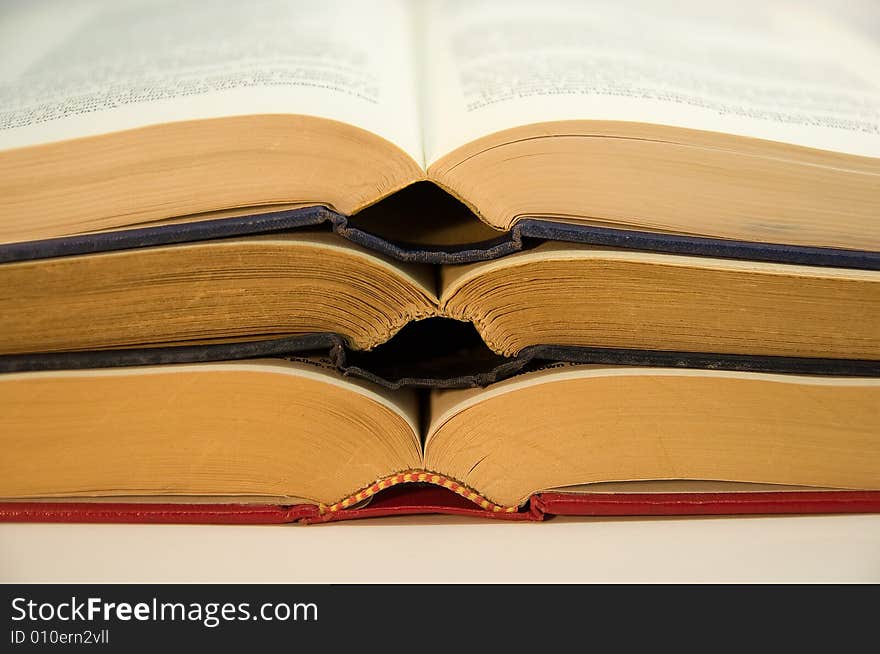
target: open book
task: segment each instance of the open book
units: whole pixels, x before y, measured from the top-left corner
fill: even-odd
[[[855,503],[849,510],[864,510],[867,497],[877,509],[880,487],[880,380],[617,367],[553,365],[483,389],[432,391],[419,403],[413,391],[386,392],[341,378],[319,361],[256,360],[251,362],[165,366],[109,370],[22,373],[0,376],[0,447],[6,454],[0,461],[0,498],[22,502],[100,498],[103,502],[249,504],[310,507],[312,517],[363,509],[363,502],[395,485],[427,484],[453,490],[476,512],[519,515],[533,496],[564,489],[569,497],[626,494],[749,493],[796,493],[838,488],[824,499]],[[618,482],[658,481],[641,487]],[[11,515],[0,505],[0,519]]]
[[[59,10],[45,2],[0,7],[0,383],[0,520],[312,521],[429,510],[525,519],[551,514],[880,511],[880,86],[880,47],[804,3],[743,1],[709,10],[699,2],[434,2],[125,2],[73,0]]]
[[[8,244],[118,230],[228,220],[236,231],[270,229],[272,221],[240,221],[261,213],[277,217],[281,226],[298,207],[322,205],[348,217],[417,182],[431,182],[452,194],[476,214],[475,231],[524,229],[524,235],[586,241],[591,230],[611,229],[619,242],[663,249],[690,242],[692,251],[724,253],[723,242],[770,244],[771,248],[743,249],[740,255],[771,258],[788,248],[880,252],[880,223],[876,220],[880,187],[880,47],[801,3],[740,2],[708,9],[701,3],[541,2],[307,3],[275,0],[257,3],[65,2],[63,22],[44,2],[4,6],[0,30],[0,243]],[[415,229],[423,217],[415,207],[399,240]],[[654,234],[654,239],[626,241],[627,232]],[[713,250],[700,237],[722,242]],[[880,259],[857,259],[876,268]]]
[[[624,363],[624,359],[595,358],[613,351],[653,356],[663,366],[675,352],[679,365],[691,365],[697,355],[712,355],[702,366],[799,372],[816,371],[828,374],[880,374],[880,272],[664,254],[573,244],[548,243],[495,260],[456,266],[405,264],[326,233],[301,233],[228,239],[3,264],[0,268],[0,371],[34,369],[203,360],[290,354],[333,346],[314,336],[331,335],[352,353],[367,352],[367,369],[388,368],[393,353],[425,367],[462,349],[460,375],[478,372],[483,360],[489,367],[524,358]],[[442,379],[444,369],[425,372]],[[448,324],[427,325],[438,319]]]

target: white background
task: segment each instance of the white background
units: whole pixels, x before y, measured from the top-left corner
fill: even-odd
[[[880,582],[880,515],[815,516],[580,519],[558,517],[543,523],[508,523],[442,516],[378,519],[323,525],[235,526],[15,524],[0,525],[0,582],[589,582]]]

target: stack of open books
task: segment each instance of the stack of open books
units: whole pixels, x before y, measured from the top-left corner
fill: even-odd
[[[447,512],[525,519],[552,514],[880,511],[880,46],[804,7],[744,2],[730,7],[644,3],[302,3],[280,0],[257,3],[71,3],[61,17],[40,4],[9,8],[0,21],[0,240],[0,520],[316,521],[390,513]]]

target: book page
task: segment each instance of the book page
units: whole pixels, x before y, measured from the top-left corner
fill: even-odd
[[[15,384],[16,380],[44,378],[48,379],[78,377],[131,377],[137,375],[148,375],[198,372],[204,374],[223,371],[246,371],[297,376],[340,387],[365,397],[387,408],[400,416],[412,430],[414,435],[418,437],[420,420],[417,393],[411,389],[400,389],[393,391],[355,377],[343,377],[333,363],[324,356],[292,356],[288,359],[255,359],[219,362],[193,363],[180,363],[156,365],[52,371],[20,372],[3,374],[0,381]]]
[[[260,2],[145,0],[72,0],[58,3],[35,0],[0,7],[0,148],[12,148],[174,121],[254,114],[307,114],[346,122],[386,138],[421,163],[423,159],[412,51],[411,13],[404,0],[363,3],[352,0],[265,0]]]
[[[214,364],[195,364],[193,365],[239,367],[244,366],[255,369],[265,366],[267,370],[277,369],[278,372],[290,371],[298,375],[342,387],[367,397],[399,414],[408,424],[416,438],[420,439],[420,426],[419,403],[417,392],[411,388],[398,389],[393,391],[362,379],[349,376],[343,377],[336,366],[328,358],[320,356],[292,356],[287,360],[266,359]],[[161,370],[162,366],[151,368]]]
[[[589,2],[562,0],[496,2],[460,0],[428,3],[421,21],[429,54],[424,67],[429,80],[425,105],[426,160],[429,164],[467,142],[504,129],[539,122],[577,119],[650,123],[727,133],[867,156],[880,156],[880,50],[863,31],[848,29],[844,21],[821,15],[822,3],[740,1],[727,3],[596,0]]]
[[[681,377],[696,377],[720,379],[761,380],[793,385],[841,387],[880,387],[880,379],[869,377],[832,377],[828,376],[749,372],[713,369],[648,367],[574,363],[568,362],[552,362],[522,371],[508,378],[483,388],[452,389],[434,389],[430,391],[429,402],[428,429],[423,443],[426,449],[432,437],[445,424],[455,416],[469,408],[495,397],[531,386],[582,378],[623,377],[638,377],[642,376],[659,380]]]

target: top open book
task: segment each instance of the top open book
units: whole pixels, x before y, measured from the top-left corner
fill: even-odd
[[[876,219],[880,196],[880,46],[800,3],[739,2],[706,10],[701,3],[641,3],[336,2],[308,3],[276,0],[258,3],[203,2],[186,4],[71,2],[59,7],[30,2],[4,8],[0,26],[0,245],[150,226],[178,225],[321,205],[347,217],[416,182],[432,182],[460,200],[493,230],[506,231],[536,217],[560,226],[559,231],[534,229],[526,234],[579,239],[569,226],[657,235],[662,241],[713,239],[720,243],[768,244],[773,252],[827,249],[845,255],[829,263],[847,265],[846,252],[862,253],[880,267],[880,223]],[[468,241],[464,232],[446,237],[446,242]],[[414,209],[408,224],[418,224],[421,212]]]

